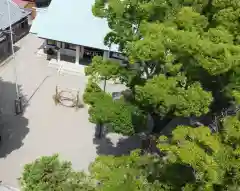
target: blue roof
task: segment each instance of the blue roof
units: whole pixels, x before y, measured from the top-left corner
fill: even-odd
[[[110,30],[107,21],[104,19],[98,18],[93,16],[92,11],[92,6],[96,0],[52,0],[52,1],[48,8],[44,10],[37,11],[37,16],[32,25],[30,32],[35,33],[41,38],[51,39],[64,42],[96,48],[109,51],[109,47],[105,46],[103,42],[106,35]],[[117,45],[112,45],[110,50],[118,52]]]

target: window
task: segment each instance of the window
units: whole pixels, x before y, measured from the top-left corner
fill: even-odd
[[[24,29],[25,27],[25,22],[22,22],[21,24],[21,28]]]
[[[65,48],[68,49],[72,50],[76,50],[76,45],[68,43],[65,43]]]
[[[49,5],[51,1],[52,0],[35,0],[36,6],[38,8],[45,7],[49,6]]]
[[[28,27],[28,20],[24,20],[23,23],[22,21],[20,27],[23,29]]]
[[[56,41],[48,39],[47,41],[47,45],[50,45],[55,46],[56,45]]]

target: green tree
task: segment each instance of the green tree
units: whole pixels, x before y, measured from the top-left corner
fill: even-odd
[[[143,124],[146,123],[146,118],[144,114],[141,110],[135,106],[127,102],[122,98],[118,100],[114,100],[110,94],[106,93],[93,81],[89,80],[83,97],[85,102],[86,103],[90,104],[89,112],[90,116],[89,118],[90,122],[97,124],[104,124],[109,130],[117,133],[121,133],[125,135],[132,135],[142,130],[147,126]]]
[[[34,191],[38,190],[47,191],[63,191],[67,190],[76,191],[94,191],[94,185],[90,178],[85,175],[84,173],[80,172],[75,172],[72,168],[70,162],[65,161],[61,161],[57,154],[49,157],[42,157],[29,164],[25,165],[23,173],[20,179],[21,186],[22,190],[27,191]]]
[[[150,177],[155,170],[156,165],[163,166],[156,157],[145,155],[143,157],[138,149],[127,156],[122,156],[118,157],[110,156],[100,156],[90,165],[89,170],[90,173],[86,174],[82,172],[77,172],[72,170],[70,163],[65,161],[61,162],[57,155],[46,157],[41,157],[32,163],[25,165],[24,171],[21,180],[21,186],[22,190],[27,191],[39,190],[46,191],[118,191],[124,190],[129,191],[155,191],[164,190],[170,188],[171,186],[165,183],[161,184],[158,180],[152,179]]]
[[[130,191],[152,191],[167,190],[172,186],[165,183],[160,182],[154,178],[151,179],[152,174],[157,166],[159,170],[163,166],[158,159],[152,156],[146,155],[141,155],[139,150],[133,152],[128,156],[121,156],[117,157],[111,156],[102,156],[98,157],[90,167],[91,174],[94,179],[98,180],[99,184],[98,190],[105,191],[119,191],[123,190]]]
[[[236,191],[240,189],[240,122],[238,116],[227,116],[220,121],[220,131],[212,133],[209,128],[204,126],[196,128],[185,126],[178,126],[172,133],[171,137],[160,136],[157,147],[162,151],[161,155],[142,154],[140,150],[133,151],[130,155],[120,156],[98,156],[95,160],[89,167],[89,174],[73,171],[69,162],[60,161],[57,155],[50,157],[43,157],[25,166],[21,181],[22,189],[27,191],[36,190],[55,190],[70,191],[68,190],[91,191],[119,191],[123,190],[130,191],[179,191],[183,190],[190,191]]]
[[[194,191],[198,190],[221,191],[227,190],[232,191],[240,190],[240,177],[239,173],[240,167],[240,122],[237,116],[229,116],[222,119],[220,123],[221,127],[219,132],[212,133],[208,127],[204,127],[194,128],[186,126],[180,126],[172,132],[172,136],[168,138],[164,136],[159,137],[158,146],[162,153],[162,156],[148,155],[141,155],[139,150],[132,152],[130,156],[122,156],[118,157],[110,156],[99,156],[90,167],[90,172],[93,178],[99,181],[99,185],[98,189],[102,191],[129,190],[137,190],[141,191],[154,190],[181,190]]]
[[[203,127],[195,128],[184,126],[180,126],[173,131],[171,139],[164,136],[160,137],[160,141],[159,148],[167,153],[167,160],[169,164],[179,164],[187,168],[191,167],[192,173],[195,177],[195,181],[191,183],[189,182],[183,186],[185,190],[207,190],[211,191],[218,190],[240,190],[240,177],[239,173],[240,167],[240,130],[240,120],[236,117],[227,117],[222,120],[222,128],[220,133],[211,133],[209,127]]]
[[[86,74],[92,77],[101,76],[102,79],[114,79],[118,78],[132,94],[131,99],[128,103],[144,113],[153,115],[157,115],[163,118],[172,118],[176,116],[192,117],[193,116],[200,116],[210,113],[218,113],[224,108],[240,100],[239,96],[240,92],[239,79],[240,49],[239,40],[240,28],[239,19],[240,5],[237,0],[187,0],[166,1],[161,0],[157,1],[153,0],[146,1],[142,0],[113,0],[109,1],[103,0],[96,0],[92,10],[95,16],[107,19],[111,31],[106,35],[105,40],[106,45],[119,44],[119,50],[128,58],[129,63],[126,67],[122,67],[115,62],[97,57],[93,61],[92,65],[88,66],[86,70]],[[95,110],[100,111],[101,104],[95,104]],[[94,114],[95,118],[100,112],[90,112],[90,115]],[[119,127],[114,127],[120,132]],[[115,106],[109,104],[109,108]],[[104,108],[101,112],[107,112]],[[131,120],[125,123],[130,124]],[[119,119],[119,115],[114,116]]]

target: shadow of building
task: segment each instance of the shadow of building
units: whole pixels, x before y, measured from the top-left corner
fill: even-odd
[[[23,139],[25,138],[29,131],[28,124],[28,119],[27,119],[22,115],[16,115],[15,112],[15,107],[14,102],[16,98],[16,86],[15,84],[10,82],[4,81],[0,79],[0,112],[1,110],[0,117],[0,133],[1,137],[0,148],[0,158],[5,157],[9,154],[15,150],[19,149],[23,144]],[[26,99],[27,98],[23,97],[23,103],[26,103]],[[19,91],[21,94],[21,86],[19,86]]]
[[[7,60],[9,60],[13,58],[9,56],[13,55],[12,54],[11,52],[13,51],[9,50],[9,48],[7,45],[6,47],[4,43],[0,43],[0,65],[2,65],[8,62]],[[20,49],[20,47],[15,45],[14,46],[14,51],[15,53],[19,51]]]

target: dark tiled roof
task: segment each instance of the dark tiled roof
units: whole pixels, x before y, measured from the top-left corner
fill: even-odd
[[[10,0],[0,0],[0,29],[4,30],[5,29],[8,27],[9,27],[9,23],[8,10],[7,1],[9,1],[10,12],[11,22],[13,24],[30,14],[30,12],[22,9],[16,4]]]

